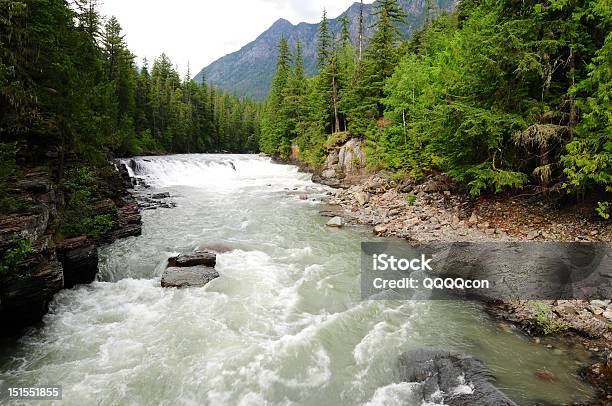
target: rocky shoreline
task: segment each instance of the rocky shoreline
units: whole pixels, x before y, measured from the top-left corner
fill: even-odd
[[[95,203],[97,213],[108,214],[112,219],[113,226],[109,231],[95,238],[83,235],[57,241],[54,237],[54,222],[63,208],[65,199],[61,192],[52,181],[48,171],[38,168],[26,170],[22,177],[16,179],[10,194],[21,201],[29,202],[30,206],[26,211],[0,218],[0,252],[6,252],[16,237],[31,242],[31,248],[22,262],[19,273],[12,270],[0,277],[0,310],[1,336],[19,335],[24,329],[39,322],[46,313],[50,302],[55,294],[63,289],[68,289],[80,284],[88,284],[95,280],[98,270],[98,247],[112,242],[117,239],[141,235],[142,225],[139,206],[128,190],[132,185],[127,170],[120,162],[114,162],[112,172],[104,182],[100,182],[99,198]]]
[[[372,227],[374,234],[383,237],[404,239],[414,243],[434,241],[459,242],[521,241],[594,242],[609,243],[612,239],[612,228],[609,222],[601,221],[577,210],[561,210],[535,197],[515,196],[473,198],[462,193],[450,178],[442,174],[432,174],[427,178],[416,181],[408,176],[392,177],[384,171],[373,173],[365,169],[365,155],[362,141],[349,138],[329,147],[324,165],[316,170],[300,162],[295,154],[289,162],[298,165],[302,171],[313,172],[313,181],[336,189],[336,193],[319,213],[330,218],[329,226],[340,227],[344,225],[367,225]],[[593,364],[579,372],[581,376],[599,389],[598,405],[612,402],[612,301],[607,299],[588,301],[571,300],[541,301],[536,305],[531,301],[494,301],[486,303],[486,309],[496,318],[515,325],[540,344],[540,336],[551,335],[573,344],[580,343],[592,354]]]

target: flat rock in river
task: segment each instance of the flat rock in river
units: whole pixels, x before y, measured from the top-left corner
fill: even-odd
[[[330,227],[341,227],[344,225],[344,221],[342,217],[337,216],[335,217],[334,217],[327,222],[326,225]]]
[[[216,253],[206,250],[201,251],[197,251],[192,253],[185,254],[181,254],[177,256],[168,259],[168,267],[190,267],[204,265],[202,266],[213,267],[216,265]]]
[[[190,268],[171,267],[167,268],[164,272],[161,279],[161,286],[164,288],[176,288],[201,287],[220,276],[218,272],[213,268],[205,266],[195,266]]]

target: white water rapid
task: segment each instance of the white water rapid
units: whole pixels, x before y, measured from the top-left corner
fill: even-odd
[[[56,404],[77,405],[405,405],[421,404],[415,397],[416,384],[396,382],[397,357],[406,350],[425,347],[468,353],[480,358],[498,376],[495,385],[519,404],[533,404],[537,401],[559,404],[587,399],[591,393],[574,375],[580,361],[562,347],[552,351],[512,330],[498,328],[477,303],[445,301],[427,302],[360,301],[359,285],[359,242],[373,239],[370,230],[351,227],[332,229],[325,227],[326,219],[318,215],[321,199],[328,191],[292,166],[272,164],[268,159],[247,155],[186,155],[136,158],[135,174],[152,186],[147,193],[170,192],[177,208],[143,211],[143,236],[120,240],[102,249],[99,282],[58,293],[42,327],[31,330],[17,342],[4,343],[0,355],[0,380],[3,386],[37,386],[51,384],[63,385],[63,401]],[[177,290],[160,288],[160,277],[169,255],[213,244],[222,244],[235,250],[219,255],[217,269],[221,276],[203,288]],[[556,381],[541,382],[533,372],[544,369],[555,373]],[[458,385],[458,390],[469,390],[469,385]]]

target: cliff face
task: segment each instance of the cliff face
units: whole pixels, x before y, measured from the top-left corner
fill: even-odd
[[[100,211],[112,215],[114,227],[109,232],[96,238],[81,235],[55,243],[53,233],[53,224],[64,205],[64,196],[59,192],[46,171],[34,170],[27,171],[23,177],[16,181],[10,192],[14,196],[18,196],[20,200],[33,204],[22,213],[0,217],[0,253],[6,267],[0,275],[0,335],[16,334],[23,328],[40,321],[47,311],[48,304],[56,293],[63,288],[71,288],[78,284],[92,283],[95,279],[98,269],[98,257],[97,248],[102,244],[111,242],[118,238],[141,235],[141,220],[137,204],[127,190],[131,185],[128,178],[124,178],[116,165],[115,171],[100,188]],[[22,255],[18,259],[19,265],[8,260],[16,250],[21,250]],[[16,241],[27,241],[28,247],[16,248]]]

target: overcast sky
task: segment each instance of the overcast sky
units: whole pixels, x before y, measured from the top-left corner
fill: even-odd
[[[356,0],[152,0],[102,0],[102,14],[109,16],[116,16],[124,30],[129,49],[137,55],[139,66],[144,56],[151,60],[164,51],[180,69],[181,73],[185,73],[189,61],[193,77],[200,69],[217,59],[240,48],[253,40],[279,18],[284,18],[295,24],[302,22],[319,22],[323,8],[327,9],[329,18],[337,17]],[[373,1],[366,0],[365,4]]]

